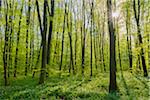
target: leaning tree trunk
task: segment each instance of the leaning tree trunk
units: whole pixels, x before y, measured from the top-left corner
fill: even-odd
[[[140,47],[141,45],[140,50],[140,54],[142,62],[143,69],[144,73],[144,76],[147,77],[148,75],[147,69],[146,66],[145,56],[143,55],[145,55],[143,47],[142,48],[143,42],[141,33],[140,22],[140,11],[141,5],[140,7],[141,3],[140,5],[140,0],[138,0],[138,8],[137,6],[138,10],[137,12],[136,6],[136,2],[137,1],[133,0],[133,5],[134,15],[136,22],[137,28],[137,32],[139,44]]]

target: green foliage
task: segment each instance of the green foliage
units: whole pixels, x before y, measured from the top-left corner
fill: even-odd
[[[14,9],[8,9],[8,15],[11,16],[13,10],[14,17],[11,23],[7,22],[13,25],[12,40],[12,52],[10,52],[12,59],[12,64],[8,64],[8,68],[10,76],[8,79],[9,86],[4,87],[4,80],[3,76],[4,72],[3,58],[3,54],[5,39],[5,26],[6,22],[5,18],[6,10],[6,6],[2,3],[2,8],[0,14],[0,30],[0,100],[6,100],[4,99],[15,100],[36,100],[41,99],[54,100],[58,99],[73,100],[120,100],[145,100],[149,99],[149,88],[148,79],[143,77],[142,71],[137,66],[138,54],[140,54],[141,48],[142,46],[145,53],[145,57],[148,70],[150,69],[150,66],[148,66],[149,60],[149,55],[148,57],[149,50],[148,46],[150,46],[148,39],[150,39],[149,32],[150,26],[148,22],[150,17],[148,14],[148,9],[150,5],[147,0],[143,3],[144,0],[141,3],[142,7],[145,4],[145,8],[142,8],[141,25],[141,31],[142,35],[143,43],[142,45],[137,45],[137,31],[134,19],[132,4],[131,0],[117,2],[118,7],[117,8],[120,13],[120,17],[118,18],[118,22],[119,26],[117,30],[119,31],[120,49],[122,65],[123,74],[122,76],[119,64],[117,37],[116,39],[116,51],[117,73],[118,93],[114,94],[108,94],[109,72],[109,36],[107,28],[106,6],[106,0],[96,0],[96,4],[94,6],[94,24],[92,36],[93,40],[96,39],[96,52],[97,59],[95,59],[94,54],[94,46],[93,49],[93,75],[94,76],[90,77],[90,51],[91,47],[90,42],[90,2],[87,3],[85,8],[86,18],[85,17],[86,23],[86,29],[85,67],[84,69],[85,75],[83,78],[81,74],[82,52],[81,41],[81,26],[83,31],[83,15],[82,6],[80,6],[80,0],[74,0],[72,7],[71,8],[69,0],[67,0],[68,8],[67,6],[68,22],[69,26],[67,28],[67,17],[66,19],[64,37],[64,48],[62,66],[62,71],[59,70],[60,63],[62,35],[64,22],[64,8],[65,4],[64,0],[55,0],[55,13],[53,19],[48,14],[47,19],[48,23],[47,27],[49,28],[50,20],[53,20],[53,33],[52,37],[51,46],[50,65],[46,65],[46,70],[49,74],[44,85],[38,85],[39,77],[41,69],[41,63],[42,57],[40,51],[40,56],[39,60],[37,59],[39,53],[41,42],[41,37],[35,2],[35,0],[31,0],[31,14],[30,18],[31,22],[29,26],[29,38],[28,42],[29,46],[28,53],[33,49],[32,53],[35,55],[32,55],[33,60],[30,59],[29,64],[32,64],[28,68],[28,76],[24,76],[26,64],[26,33],[27,27],[26,23],[27,17],[27,11],[28,0],[6,0],[10,2],[14,1]],[[73,58],[75,61],[75,34],[77,31],[77,42],[76,63],[75,70],[76,74],[73,75],[67,71],[70,65],[70,46],[68,32],[71,31],[70,22],[72,22],[72,34]],[[17,77],[15,78],[13,77],[14,71],[14,65],[16,52],[17,42],[17,34],[19,26],[20,13],[21,5],[23,2],[24,8],[21,23],[20,37],[19,43],[17,65]],[[129,61],[127,43],[127,39],[126,28],[125,23],[127,19],[130,21],[126,24],[129,28],[129,35],[131,35],[131,39],[133,64],[133,74],[129,73]],[[101,53],[102,48],[101,43],[102,37],[104,40],[104,56],[105,60],[106,72],[104,72],[103,63]],[[41,19],[43,21],[43,4],[44,0],[38,0],[40,9]],[[33,71],[35,71],[35,76],[36,77],[32,78]],[[51,7],[50,0],[48,0],[48,6]],[[74,8],[76,4],[78,4],[76,9]],[[105,26],[103,30],[103,20]],[[104,37],[100,36],[104,32]],[[97,70],[96,65],[95,60],[97,60]],[[129,13],[128,19],[127,17],[127,13]],[[32,38],[35,42],[33,44]],[[55,49],[56,43],[58,45]],[[58,33],[58,40],[57,37],[57,31]],[[73,10],[75,10],[75,15]],[[102,14],[106,14],[105,16]]]
[[[135,75],[130,73],[126,71],[123,72],[123,77],[119,71],[117,74],[117,81],[119,88],[119,92],[116,94],[108,94],[108,85],[109,77],[108,79],[109,74],[108,73],[104,73],[94,74],[94,78],[90,78],[86,77],[83,79],[78,75],[74,76],[70,75],[69,77],[67,73],[61,73],[61,75],[55,70],[51,71],[50,72],[50,77],[48,77],[45,84],[41,85],[37,85],[38,77],[34,78],[34,79],[29,76],[25,78],[26,77],[21,76],[15,79],[11,79],[11,85],[6,87],[2,86],[0,88],[0,99],[20,100],[21,99],[26,100],[33,99],[31,100],[44,99],[53,99],[51,100],[59,99],[72,100],[70,99],[81,100],[121,100],[147,100],[149,97],[149,93],[148,79],[144,78],[139,75]]]

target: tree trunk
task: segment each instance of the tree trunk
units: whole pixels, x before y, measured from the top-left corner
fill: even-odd
[[[42,48],[43,46],[42,51],[42,60],[41,71],[40,75],[39,84],[43,84],[46,76],[46,60],[47,62],[46,53],[46,49],[47,45],[46,44],[46,40],[47,26],[47,9],[46,11],[47,0],[44,0],[44,9],[43,13],[44,11],[43,18],[43,27],[42,40]]]
[[[83,31],[83,32],[82,36],[83,34],[82,39],[82,75],[84,78],[84,74],[85,60],[85,38],[86,38],[85,25],[86,24],[85,21],[86,21],[85,16],[85,1],[83,0],[83,7],[82,5],[83,9],[82,7],[83,20],[83,29],[82,27]]]
[[[141,9],[140,4],[140,0],[138,0],[138,12],[136,9],[136,2],[137,1],[133,0],[133,5],[134,15],[136,22],[137,28],[137,32],[138,36],[139,46],[141,46],[140,49],[141,47],[140,54],[142,62],[143,69],[144,73],[144,76],[147,77],[148,76],[147,67],[146,69],[146,64],[145,60],[144,51],[143,46],[142,48],[143,42],[141,33],[140,24],[140,7]]]
[[[101,37],[102,43],[102,59],[104,71],[106,72],[105,60],[104,47],[105,43],[104,45],[105,33],[105,12],[104,14],[103,24],[103,28],[102,31],[103,29],[102,35],[102,39]]]
[[[93,58],[92,60],[93,56],[93,47],[92,49],[93,45],[92,47],[93,43],[92,39],[93,27],[93,7],[94,5],[92,1],[91,8],[91,22],[90,35],[90,42],[91,46],[90,50],[91,48],[90,55],[91,53],[90,58],[90,67],[91,71],[90,76],[92,76],[93,72],[92,68],[93,62]]]
[[[61,54],[61,58],[59,70],[63,69],[62,68],[63,57],[64,53],[63,55],[64,49],[64,38],[65,28],[66,18],[67,10],[66,12],[67,3],[65,3],[65,7],[64,20],[63,27],[62,40],[62,45]]]
[[[7,8],[5,14],[5,23],[6,21],[5,30],[5,41],[3,55],[4,69],[4,83],[6,87],[8,84],[8,79],[6,78],[8,78],[7,74],[8,70],[7,67],[8,69],[8,37],[9,39],[8,34],[8,5],[7,1],[5,1]]]
[[[51,8],[50,21],[49,29],[48,40],[47,54],[47,64],[50,64],[50,54],[51,50],[50,52],[51,48],[51,39],[52,41],[51,37],[52,38],[53,24],[54,8],[55,0],[51,0]]]
[[[19,25],[19,26],[17,34],[17,43],[15,57],[14,70],[14,77],[17,77],[17,69],[18,63],[18,59],[19,45],[20,36],[21,24],[22,17],[23,7],[23,3],[22,5],[20,14]]]
[[[112,1],[111,0],[107,0],[107,9],[108,23],[109,32],[110,38],[110,79],[109,88],[109,92],[115,92],[117,90],[116,75],[116,65],[115,50],[115,36],[113,24],[112,15]]]
[[[28,3],[28,9],[26,21],[27,28],[26,33],[26,63],[25,72],[25,76],[27,76],[29,64],[29,51],[28,53],[29,47],[29,43],[28,45],[29,39],[29,30],[30,18],[31,4],[31,0],[28,1],[29,5]]]
[[[118,20],[117,18],[116,28],[117,38],[118,42],[117,40],[118,48],[118,53],[119,63],[120,69],[122,72],[122,68],[121,57],[120,44],[120,38],[119,31]]]
[[[131,40],[132,42],[131,37],[130,24],[130,19],[131,21],[130,14],[130,3],[127,3],[130,1],[127,2],[126,13],[126,25],[127,39],[127,45],[128,51],[129,63],[130,69],[132,73],[132,61],[133,63],[132,58],[132,47]]]

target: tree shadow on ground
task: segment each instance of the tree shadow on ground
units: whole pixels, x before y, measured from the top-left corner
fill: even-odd
[[[133,75],[138,81],[142,83],[145,87],[146,88],[148,89],[149,87],[147,83],[148,82],[146,82],[139,77],[135,75]],[[145,78],[145,77],[144,76],[144,78]]]
[[[121,76],[123,84],[125,88],[126,92],[127,95],[130,96],[130,92],[126,82],[123,74],[123,71],[121,71]]]

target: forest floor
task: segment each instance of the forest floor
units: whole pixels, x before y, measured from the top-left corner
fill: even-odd
[[[50,75],[49,76],[46,81],[44,85],[38,85],[38,77],[37,77],[33,79],[30,75],[27,77],[22,76],[15,79],[14,78],[10,79],[10,85],[6,87],[1,84],[0,88],[0,100],[6,99],[11,100],[40,100],[38,99],[55,100],[83,100],[148,100],[150,97],[150,93],[149,89],[150,85],[150,81],[148,78],[144,78],[142,75],[136,74],[132,74],[127,71],[123,71],[123,75],[119,72],[117,72],[117,82],[119,91],[118,91],[117,95],[110,94],[108,93],[109,79],[109,74],[108,72],[95,74],[92,78],[82,78],[78,75],[74,76],[64,73],[61,74],[61,76],[57,73]],[[2,78],[0,82],[1,83],[2,83]]]

